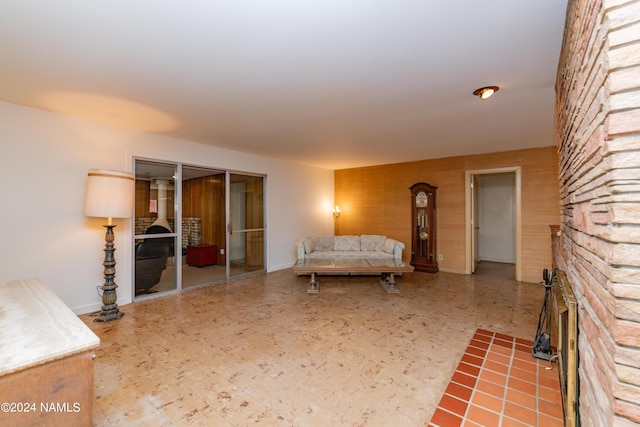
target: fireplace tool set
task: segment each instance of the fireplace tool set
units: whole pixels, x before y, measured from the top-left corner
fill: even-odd
[[[553,285],[553,281],[556,275],[556,269],[552,270],[550,274],[547,269],[543,269],[543,281],[545,288],[545,293],[543,302],[539,317],[537,329],[532,350],[532,355],[537,358],[552,361],[555,359],[554,355],[554,351],[551,346],[550,337],[551,323],[552,295],[551,291]]]

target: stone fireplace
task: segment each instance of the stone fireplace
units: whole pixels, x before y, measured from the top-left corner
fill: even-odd
[[[621,0],[569,0],[564,38],[558,68],[556,86],[558,163],[561,206],[561,222],[553,254],[554,265],[566,273],[567,282],[575,296],[578,308],[579,398],[579,420],[583,426],[626,426],[640,422],[640,93],[640,6],[637,1]]]
[[[193,217],[189,218],[183,218],[182,223],[182,245],[183,253],[188,245],[197,245],[201,244],[202,236],[202,219],[199,217]],[[156,218],[152,217],[147,218],[135,218],[135,235],[143,235],[147,229],[156,222]],[[175,222],[174,218],[167,218],[167,221],[172,231],[175,230]]]

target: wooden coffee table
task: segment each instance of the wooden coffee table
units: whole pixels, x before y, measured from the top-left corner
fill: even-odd
[[[381,274],[379,282],[384,289],[389,293],[399,293],[400,290],[395,286],[395,281],[394,274],[414,271],[414,267],[403,262],[402,260],[393,258],[378,258],[337,257],[333,258],[311,258],[299,259],[293,267],[294,273],[310,274],[311,278],[307,289],[307,293],[319,293],[319,273],[350,274],[354,275],[361,274]]]

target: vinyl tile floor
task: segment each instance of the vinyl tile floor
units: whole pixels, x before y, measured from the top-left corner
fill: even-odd
[[[297,276],[289,269],[120,306],[126,316],[115,322],[95,323],[91,314],[79,316],[102,340],[96,352],[94,425],[99,426],[376,426],[426,426],[435,415],[453,377],[460,374],[460,363],[472,342],[480,341],[478,329],[525,339],[533,339],[545,289],[541,285],[515,282],[513,265],[482,262],[475,275],[408,273],[396,280],[401,294],[386,294],[374,276],[322,276],[319,294],[306,294],[308,276]],[[468,407],[491,409],[474,400],[491,395],[480,390]],[[486,379],[480,370],[478,384]]]

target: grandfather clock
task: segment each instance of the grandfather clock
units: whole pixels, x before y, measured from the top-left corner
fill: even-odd
[[[412,229],[412,240],[411,265],[415,266],[415,271],[429,272],[432,273],[438,272],[438,268],[436,254],[436,192],[437,188],[425,183],[416,183],[410,187],[411,193]]]

